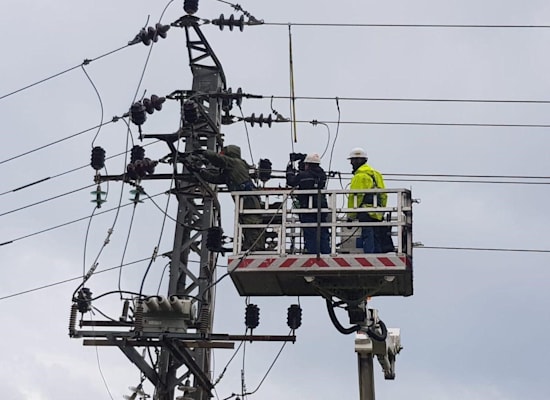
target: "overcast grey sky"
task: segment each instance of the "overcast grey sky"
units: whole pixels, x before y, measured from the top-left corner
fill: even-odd
[[[421,202],[414,208],[414,239],[429,248],[414,249],[414,296],[406,298],[375,298],[372,303],[388,326],[401,328],[404,349],[397,359],[397,380],[386,382],[376,364],[377,399],[490,400],[547,399],[550,392],[546,371],[550,350],[543,336],[550,329],[549,253],[432,249],[428,247],[490,248],[550,251],[547,237],[550,157],[548,133],[550,98],[550,28],[472,28],[324,26],[292,25],[296,96],[340,97],[341,122],[330,169],[350,173],[346,157],[350,149],[359,145],[369,152],[369,163],[386,175],[387,186],[409,188]],[[3,34],[0,97],[3,144],[0,148],[0,243],[11,242],[0,247],[3,274],[0,283],[2,326],[0,381],[4,398],[12,400],[111,399],[100,374],[100,367],[112,397],[117,400],[139,381],[139,371],[117,349],[84,347],[80,341],[68,337],[69,308],[77,280],[16,296],[11,295],[80,276],[95,258],[115,217],[114,211],[80,222],[37,233],[92,214],[92,195],[93,171],[88,165],[92,144],[104,147],[109,157],[127,149],[127,126],[121,121],[76,135],[99,124],[102,118],[99,97],[79,64],[124,46],[147,23],[155,25],[168,1],[5,1],[0,20]],[[550,25],[550,3],[542,0],[300,1],[240,1],[242,7],[267,23],[363,24]],[[357,399],[358,387],[353,337],[339,334],[330,322],[322,298],[302,298],[303,320],[296,343],[287,345],[254,399]],[[183,30],[173,28],[154,46],[139,90],[138,85],[150,47],[138,44],[91,62],[85,69],[101,97],[105,122],[126,112],[136,95],[166,94],[192,86]],[[266,97],[242,102],[244,114],[270,113],[270,97],[289,95],[288,26],[268,24],[231,32],[206,24],[202,29],[222,63],[229,86]],[[162,213],[148,201],[138,207],[131,227],[131,207],[121,208],[110,243],[99,258],[99,270],[150,257],[162,231],[160,252],[170,251],[174,226],[169,221],[162,230]],[[285,167],[291,147],[290,125],[280,124],[270,128],[248,127],[254,159],[269,158],[278,170]],[[243,334],[245,299],[240,298],[229,279],[218,284],[215,332]],[[247,343],[245,364],[246,388],[255,390],[279,349],[281,344]],[[296,298],[253,298],[261,310],[259,334],[287,334],[286,309]],[[391,174],[441,174],[540,177],[535,179],[503,179],[516,184],[424,182]],[[297,100],[298,120],[337,121],[339,115],[335,100]],[[301,122],[295,151],[322,153],[327,144],[327,129]],[[168,101],[162,111],[148,117],[148,132],[174,133],[179,123],[178,104]],[[219,400],[241,391],[242,351],[217,387]],[[123,290],[138,290],[147,261],[124,267],[120,280]],[[209,20],[234,12],[228,5],[216,0],[200,0],[198,16]],[[95,294],[117,289],[118,271],[96,274],[88,284]],[[244,126],[235,124],[224,128],[226,143],[239,144],[250,162]],[[522,100],[538,102],[349,101],[343,98]],[[110,183],[104,211],[131,197],[128,186]],[[157,260],[144,286],[151,294],[157,291],[166,259]],[[184,14],[181,1],[170,2],[162,21],[169,24]],[[121,307],[118,296],[109,296],[96,305],[106,312],[117,316]],[[232,233],[233,202],[222,197],[224,230]],[[215,351],[214,376],[218,376],[232,353],[230,349]],[[110,174],[123,173],[124,159],[118,156],[106,164]],[[152,195],[166,191],[168,182],[147,182],[144,189]],[[146,147],[149,158],[160,158],[168,152],[162,144]],[[77,68],[21,92],[2,96],[73,67]],[[275,98],[272,107],[288,116],[289,101]],[[45,182],[17,191],[12,190],[45,178]],[[156,198],[162,208],[169,198],[162,195]],[[330,124],[331,139],[336,138],[336,124]],[[25,154],[70,136],[74,137]],[[29,206],[74,191],[57,199]],[[174,198],[168,211],[174,215]],[[328,151],[322,165],[328,166]]]

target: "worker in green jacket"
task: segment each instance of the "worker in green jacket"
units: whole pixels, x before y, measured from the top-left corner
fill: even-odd
[[[350,186],[350,190],[369,189],[385,189],[384,180],[381,173],[367,164],[368,157],[365,151],[361,148],[355,148],[350,152],[349,159],[353,169],[353,175]],[[369,207],[386,207],[387,201],[387,193],[375,194],[351,193],[348,198],[348,208]],[[362,229],[361,237],[364,253],[378,253],[383,252],[377,231],[378,227],[372,226],[364,226]],[[363,212],[353,213],[348,213],[348,219],[357,219],[361,222],[380,222],[383,218],[383,213],[377,212]],[[376,196],[376,204],[374,202]]]
[[[201,169],[199,173],[201,177],[209,183],[218,184],[225,184],[229,191],[250,191],[255,190],[255,186],[250,178],[248,163],[241,158],[241,150],[239,146],[233,145],[226,145],[220,153],[208,150],[201,152],[203,157],[217,170],[207,169]],[[260,251],[265,249],[264,228],[244,228],[243,233],[242,250]],[[242,196],[244,209],[260,209],[261,207],[259,196]],[[262,223],[262,218],[260,214],[241,214],[238,221],[242,224],[258,224]]]

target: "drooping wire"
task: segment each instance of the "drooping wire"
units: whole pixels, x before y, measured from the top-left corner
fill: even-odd
[[[246,134],[247,141],[251,159],[253,165],[255,165],[254,160],[249,133],[247,125],[245,121],[244,120],[244,114],[241,106],[239,103],[238,107],[240,111],[242,118],[243,118],[243,122]]]
[[[243,396],[253,395],[254,394],[258,391],[269,374],[280,356],[285,347],[288,343],[286,340],[282,345],[268,369],[256,388],[253,391],[244,393]],[[290,331],[289,336],[293,333]]]
[[[135,203],[133,209],[132,207],[132,212],[129,224],[127,237],[126,238],[121,258],[121,263],[120,261],[121,268],[119,268],[118,281],[118,291],[122,291],[121,287],[122,273],[122,266],[124,262],[125,255],[127,250],[131,235],[134,220],[137,207],[137,203]],[[121,294],[120,299],[123,300],[122,293]]]
[[[357,23],[311,23],[289,22],[264,22],[263,25],[282,26],[300,26],[323,27],[364,27],[387,28],[489,28],[503,28],[542,29],[546,29],[550,28],[550,25],[506,25],[500,24],[496,25],[484,24],[379,24]]]
[[[327,143],[323,152],[320,157],[322,159],[326,153],[330,144],[331,137],[330,130],[329,126],[325,123],[321,122],[316,121],[318,120],[314,120],[310,123],[314,126],[318,125],[322,125],[326,127],[327,131]],[[329,169],[330,171],[330,166]]]
[[[335,98],[335,99],[338,115],[336,132],[334,140],[332,146],[329,160],[329,164],[328,168],[330,172],[331,166],[332,162],[334,149],[338,138],[341,118],[341,111],[340,109],[338,97]],[[327,184],[328,186],[328,181]]]
[[[98,129],[92,141],[91,147],[93,148],[94,146],[95,141],[99,134],[103,125],[104,113],[104,108],[101,96],[96,86],[83,65],[81,65],[82,70],[90,83],[92,86],[97,96],[99,102],[100,108],[100,122],[98,126]]]
[[[102,380],[104,385],[111,400],[114,400],[102,370],[98,347],[96,344],[95,349],[96,357],[98,369]],[[92,331],[95,331],[94,326],[92,323]],[[90,317],[93,320],[92,314]]]
[[[292,121],[291,134],[291,140],[292,152],[294,152],[294,143],[297,142],[297,127],[296,120],[295,97],[294,72],[293,65],[292,42],[292,36],[291,25],[288,25],[289,43],[289,64],[290,86],[290,101],[291,99],[290,108],[290,112]]]
[[[219,383],[224,376],[229,366],[233,360],[237,355],[245,340],[241,340],[237,348],[233,353],[233,354],[224,367],[222,371],[216,379],[213,384],[214,387]],[[246,335],[248,328],[246,328],[246,329],[243,336],[247,336]]]
[[[163,280],[167,269],[170,264],[171,263],[167,263],[163,269],[160,280],[159,281],[159,285],[157,291],[157,296],[159,295]]]

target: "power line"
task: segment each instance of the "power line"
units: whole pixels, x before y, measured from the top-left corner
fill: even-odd
[[[525,104],[550,104],[550,100],[530,100],[508,99],[490,99],[446,98],[401,98],[397,97],[393,98],[379,97],[344,97],[336,96],[332,97],[324,96],[295,96],[294,99],[299,100],[327,100],[334,101],[336,98],[341,101],[368,101],[391,102],[441,102],[454,103],[452,102],[461,103],[492,103]],[[276,96],[273,95],[269,96],[262,96],[266,98],[280,99],[287,100],[291,98],[288,96]]]
[[[421,246],[414,247],[415,250],[423,249],[436,250],[447,250],[470,251],[480,251],[503,252],[543,253],[550,253],[550,250],[542,249],[518,249],[496,248],[468,247],[432,246]],[[66,283],[81,280],[83,276],[79,276],[67,279],[36,287],[0,297],[0,301],[6,299],[15,297],[56,286]],[[124,267],[140,263],[151,259],[147,257],[142,259],[126,263],[126,264],[116,266],[96,271],[94,275],[118,269]],[[188,260],[189,263],[201,263],[198,261]]]
[[[496,248],[492,248],[470,247],[458,247],[436,246],[425,246],[420,246],[414,248],[416,249],[420,249],[443,250],[449,250],[472,251],[481,251],[504,252],[516,252],[537,253],[550,253],[550,250],[538,249],[518,249]]]
[[[497,24],[391,24],[369,23],[315,23],[293,22],[263,22],[262,25],[271,26],[293,26],[316,27],[356,27],[379,28],[447,28],[451,29],[464,28],[475,28],[498,29],[510,28],[523,29],[546,29],[550,28],[550,25],[519,25]]]
[[[397,125],[404,126],[402,125],[417,126],[446,126],[469,127],[501,127],[524,128],[550,128],[550,124],[509,124],[487,123],[461,123],[427,122],[403,122],[381,121],[315,121],[316,123],[337,124],[364,125]],[[314,121],[299,120],[296,123],[306,123],[310,124]],[[273,121],[278,123],[287,122],[292,122],[290,121]]]
[[[0,100],[8,97],[20,92],[38,85],[52,79],[79,68],[90,64],[90,63],[110,55],[130,46],[128,44],[91,59],[86,59],[81,63],[79,64],[59,72],[52,75],[16,90],[0,96]]]
[[[119,117],[116,117],[111,120],[87,129],[81,131],[71,135],[49,143],[44,145],[25,152],[11,157],[4,160],[0,161],[0,165],[14,160],[30,154],[43,149],[62,142],[75,137],[79,136],[83,134],[97,129],[108,124],[118,121]]]

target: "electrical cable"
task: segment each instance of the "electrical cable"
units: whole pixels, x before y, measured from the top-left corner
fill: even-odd
[[[433,122],[403,122],[381,121],[322,121],[323,123],[330,124],[366,125],[387,125],[410,126],[443,126],[466,127],[500,127],[523,128],[550,128],[550,124],[521,124],[489,123],[455,123]],[[298,120],[297,123],[305,123],[310,124],[312,121]]]
[[[289,66],[290,100],[290,113],[292,122],[291,129],[291,144],[292,152],[294,152],[294,145],[297,141],[297,133],[295,101],[295,96],[294,73],[293,66],[292,43],[292,36],[291,27],[292,26],[288,25],[289,45]]]
[[[271,26],[292,26],[315,27],[357,27],[380,28],[453,28],[483,28],[490,29],[497,28],[536,29],[549,29],[550,25],[524,25],[502,24],[387,24],[365,23],[313,23],[291,22],[263,22],[262,25]]]
[[[414,249],[421,249],[444,250],[449,250],[472,251],[481,251],[504,252],[512,252],[535,253],[550,253],[550,250],[538,249],[521,249],[517,248],[513,249],[509,248],[494,248],[472,247],[459,247],[453,246],[455,247],[446,246],[448,247],[440,246],[426,246],[422,245],[420,246],[414,246]]]
[[[95,349],[96,357],[98,369],[102,380],[104,385],[111,400],[114,400],[102,370],[101,365],[99,354],[98,346],[96,344]],[[92,326],[92,331],[95,331],[93,324]],[[93,320],[91,315],[90,318]]]
[[[407,98],[373,97],[341,97],[337,97],[341,101],[368,101],[391,102],[435,102],[450,103],[454,102],[461,103],[494,103],[517,104],[550,104],[550,100],[523,100],[511,99],[507,100],[503,99],[469,99],[465,98],[461,99],[457,98],[453,99],[437,98]],[[296,96],[295,100],[322,100],[333,101],[336,97],[309,96]],[[289,100],[290,96],[277,96],[273,95],[269,96],[261,96],[263,97],[269,97],[272,99],[282,99]]]
[[[40,234],[53,230],[66,226],[85,220],[91,217],[93,215],[87,215],[89,216],[82,217],[75,220],[70,221],[51,227],[29,234],[25,235],[0,243],[0,247],[1,246],[9,244]],[[119,207],[119,206],[97,213],[96,216],[109,212],[116,211],[120,208],[132,205],[134,202],[130,202]],[[164,194],[164,192],[153,196],[154,197]]]
[[[313,126],[322,125],[327,129],[327,143],[323,152],[320,156],[321,160],[323,158],[327,151],[330,145],[331,138],[330,129],[328,125],[324,123],[319,122],[315,120],[314,120],[310,122]]]
[[[103,125],[104,113],[104,108],[101,96],[96,86],[83,65],[81,65],[82,70],[90,83],[92,86],[97,96],[100,106],[100,121],[97,132],[96,133],[92,141],[92,149],[94,146],[95,141],[99,134]]]
[[[228,368],[231,363],[238,353],[240,349],[245,341],[246,340],[241,340],[240,343],[233,353],[233,354],[227,363],[218,377],[214,382],[213,385],[214,387],[220,382]],[[243,336],[247,336],[246,335],[248,329],[247,327]]]
[[[249,133],[247,125],[245,121],[244,120],[244,114],[241,105],[238,105],[241,115],[243,119],[243,123],[245,128],[246,136],[249,150],[251,158],[252,164],[255,165],[254,160]]]
[[[84,130],[71,135],[49,143],[39,147],[30,150],[15,156],[0,161],[0,165],[14,160],[38,151],[67,140],[97,129],[108,124],[118,121],[120,118],[116,116],[113,120],[104,122],[102,125],[97,125],[93,127]]]
[[[69,191],[43,200],[13,209],[12,210],[1,213],[0,212],[0,217],[19,211],[33,207],[65,196],[76,193],[83,190],[91,188],[97,186],[94,184],[86,186],[80,188]]]
[[[335,137],[332,146],[329,161],[329,170],[331,169],[331,165],[333,157],[334,148],[338,138],[341,118],[341,112],[338,98],[335,99],[338,114],[337,123],[337,127]],[[330,178],[329,176],[327,179],[327,184],[328,186],[328,181]]]
[[[14,293],[0,297],[0,301],[19,296],[31,293],[37,291],[50,288],[56,286],[75,281],[82,279],[82,276],[78,276],[71,278],[67,279],[44,285],[30,289]],[[102,270],[96,270],[95,275],[116,270],[122,266],[119,265],[107,268]],[[123,265],[122,267],[128,266],[141,263],[150,259],[150,257],[130,262]],[[200,263],[197,261],[190,260],[187,262],[194,263]],[[217,265],[218,267],[222,267],[221,265]],[[132,293],[131,291],[126,293]],[[118,291],[115,293],[119,293]]]
[[[0,193],[0,196],[4,196],[4,195],[22,190],[33,186],[47,181],[53,179],[72,173],[85,168],[87,168],[91,165],[87,164],[79,167],[74,168],[64,172],[49,176],[13,189]],[[105,158],[107,160],[112,159],[118,157],[127,153],[127,151],[125,151]],[[143,147],[149,146],[157,143],[161,140],[156,140],[156,141],[143,145]]]
[[[261,380],[257,387],[253,391],[245,393],[244,395],[252,395],[256,393],[260,388],[272,369],[275,364],[280,356],[285,347],[288,343],[289,342],[285,341],[276,355],[273,361],[266,372],[264,376]],[[288,336],[291,336],[292,332],[292,330],[291,330]]]
[[[15,94],[23,91],[30,88],[62,75],[78,68],[82,66],[89,65],[90,63],[115,53],[130,46],[130,45],[125,45],[116,49],[94,58],[90,59],[86,59],[80,64],[74,66],[55,74],[48,77],[40,80],[34,83],[0,96],[0,100],[1,100]]]
[[[137,207],[137,202],[134,202],[134,207],[132,208],[132,212],[129,224],[128,231],[122,253],[120,265],[123,265],[125,256],[128,246],[130,239],[132,229],[136,211]],[[122,273],[122,268],[119,269],[118,282],[118,291],[122,291],[121,287]],[[120,300],[123,300],[122,296],[122,292],[121,295]]]

